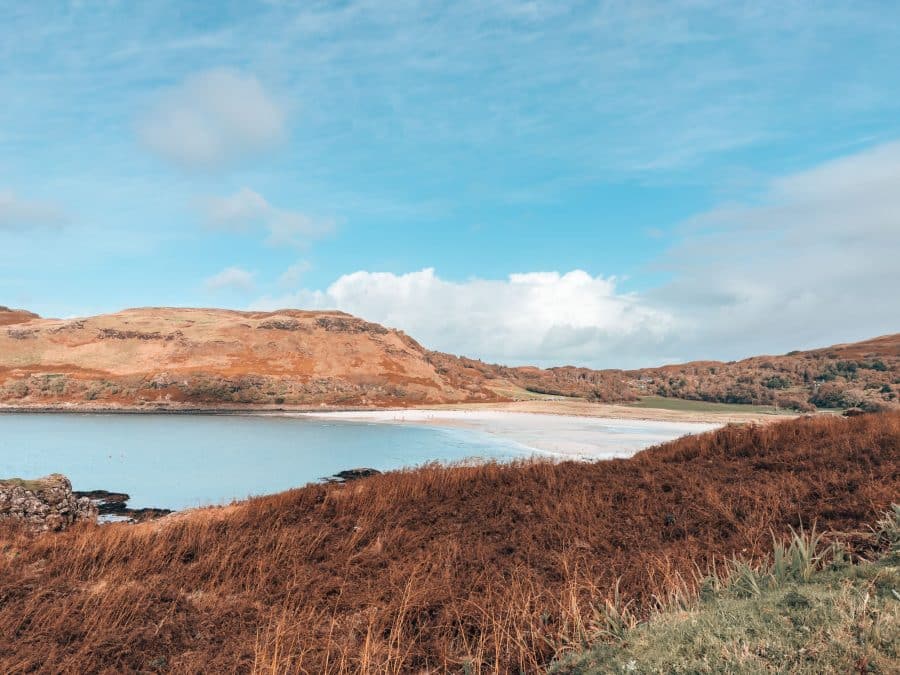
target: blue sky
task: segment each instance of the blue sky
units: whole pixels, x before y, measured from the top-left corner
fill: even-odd
[[[856,339],[899,330],[900,164],[900,6],[883,2],[467,2],[441,3],[383,2],[84,2],[1,3],[0,72],[0,302],[54,316],[82,315],[146,305],[223,306],[235,308],[338,307],[406,330],[429,346],[499,361],[625,366],[701,357],[729,358]]]

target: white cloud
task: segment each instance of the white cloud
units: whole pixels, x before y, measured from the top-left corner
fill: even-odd
[[[615,278],[593,277],[583,271],[517,274],[502,280],[446,281],[430,269],[401,275],[360,271],[342,276],[324,290],[303,290],[281,297],[259,299],[257,307],[336,308],[407,331],[430,348],[507,363],[533,362],[542,365],[572,363],[602,367],[629,367],[695,359],[731,359],[863,339],[900,330],[900,144],[890,143],[774,180],[757,203],[720,206],[689,221],[683,228],[681,242],[656,262],[671,275],[671,282],[638,294],[618,291]]]
[[[208,291],[213,291],[228,290],[249,292],[255,289],[255,274],[242,268],[233,266],[227,268],[205,280],[204,285]]]
[[[675,274],[672,283],[645,296],[645,301],[676,314],[685,329],[671,339],[671,349],[680,354],[731,357],[769,351],[780,351],[858,339],[900,331],[900,143],[889,143],[800,172],[773,180],[759,203],[722,206],[689,221],[681,243],[661,261]]]
[[[579,269],[565,274],[546,272],[511,275],[505,280],[473,280],[457,282],[441,279],[432,268],[406,274],[359,272],[342,276],[324,291],[304,291],[277,298],[264,298],[256,303],[256,307],[270,309],[285,307],[337,308],[405,331],[430,348],[510,363],[558,363],[566,361],[598,361],[628,347],[629,343],[654,343],[663,340],[670,328],[672,318],[664,312],[646,308],[635,295],[618,292],[614,278],[593,277]]]
[[[0,231],[22,231],[36,227],[54,227],[63,224],[66,219],[65,214],[56,206],[50,203],[24,199],[9,190],[0,190]]]
[[[144,145],[157,155],[183,168],[204,169],[220,167],[273,146],[285,136],[285,112],[255,77],[228,69],[214,69],[187,77],[180,85],[163,93],[154,107],[138,121],[138,134]]]
[[[245,187],[232,194],[224,197],[211,197],[201,201],[199,205],[207,227],[212,229],[235,232],[249,232],[260,229],[268,231],[267,243],[277,246],[281,245],[304,246],[312,239],[324,235],[333,228],[333,222],[326,220],[319,220],[298,212],[276,208],[258,193]]]
[[[309,271],[312,267],[311,263],[306,260],[301,260],[288,268],[279,278],[279,284],[284,287],[296,287],[299,283],[305,273]]]

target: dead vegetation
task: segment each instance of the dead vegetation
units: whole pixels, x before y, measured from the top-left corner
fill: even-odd
[[[0,666],[1,672],[537,672],[577,643],[598,604],[617,592],[638,616],[649,612],[660,598],[689,587],[697,569],[707,570],[735,555],[750,561],[771,552],[772,539],[815,520],[819,532],[842,531],[858,551],[874,544],[859,532],[900,495],[900,412],[847,418],[809,418],[758,427],[731,426],[707,435],[683,439],[642,452],[630,460],[423,468],[386,474],[342,486],[316,485],[222,509],[212,509],[136,526],[83,526],[62,534],[33,538],[7,525],[0,532]]]

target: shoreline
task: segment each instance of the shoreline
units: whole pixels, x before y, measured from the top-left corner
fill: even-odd
[[[588,461],[629,457],[643,449],[683,436],[704,433],[735,421],[734,416],[704,416],[699,420],[696,415],[666,410],[630,409],[626,407],[554,400],[512,403],[448,405],[420,407],[388,408],[319,406],[262,408],[258,407],[132,407],[68,406],[0,407],[0,412],[50,415],[55,414],[97,415],[222,416],[319,420],[326,423],[387,424],[424,427],[481,434],[494,440],[519,447],[523,452],[563,459]]]
[[[616,420],[675,422],[710,424],[747,423],[766,424],[798,417],[799,413],[763,413],[752,411],[707,411],[636,407],[625,404],[592,403],[582,399],[536,399],[538,400],[447,403],[384,407],[319,405],[275,406],[245,405],[224,406],[220,405],[143,405],[97,406],[78,404],[27,405],[23,406],[0,404],[0,414],[102,414],[131,415],[273,415],[277,416],[298,414],[325,415],[337,413],[385,414],[418,411],[440,414],[451,412],[495,411],[519,414],[531,414]],[[820,416],[833,413],[819,412]]]
[[[590,461],[629,457],[646,448],[683,436],[704,433],[722,427],[722,423],[635,419],[478,408],[480,409],[418,409],[351,411],[324,411],[284,414],[289,417],[369,424],[386,424],[472,431],[519,445],[541,455],[550,455],[558,458]]]

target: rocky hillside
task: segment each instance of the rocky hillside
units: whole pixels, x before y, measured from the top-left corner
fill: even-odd
[[[481,381],[465,380],[452,381],[438,372],[421,346],[405,334],[338,312],[309,312],[289,310],[274,312],[243,312],[208,309],[145,308],[74,320],[42,319],[28,313],[3,309],[0,315],[0,402],[15,405],[172,406],[237,404],[306,405],[392,405],[491,400],[500,398]]]
[[[772,405],[799,410],[858,407],[869,409],[897,406],[900,395],[900,334],[857,343],[777,356],[761,356],[734,362],[706,361],[629,371],[563,367],[546,369],[502,366],[428,350],[403,333],[338,312],[277,311],[273,312],[244,312],[210,309],[145,308],[74,320],[43,319],[29,312],[0,307],[0,404],[19,406],[53,406],[60,405],[170,407],[261,405],[280,406],[389,406],[510,400],[533,394],[579,397],[602,402],[626,402],[650,395],[715,402]]]

